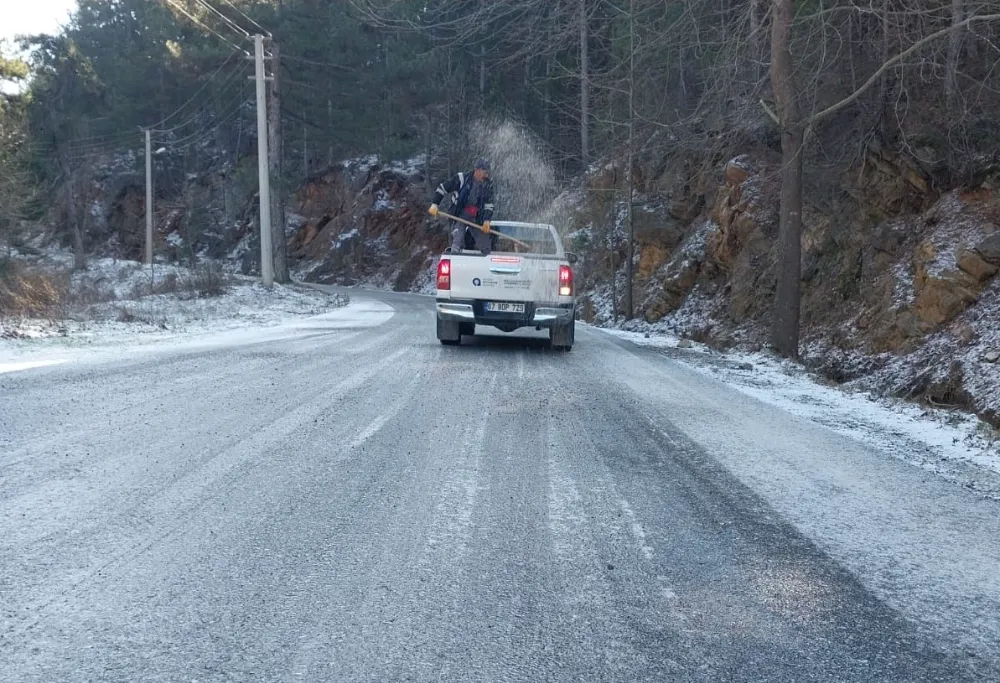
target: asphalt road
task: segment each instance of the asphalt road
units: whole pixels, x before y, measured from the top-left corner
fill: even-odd
[[[161,349],[0,375],[0,681],[1000,681],[1000,526],[996,504],[739,394],[674,360],[584,327],[571,354],[546,351],[539,335],[487,337],[453,349],[434,339],[432,301],[417,296],[354,294],[365,306],[350,317],[321,319],[292,333]]]

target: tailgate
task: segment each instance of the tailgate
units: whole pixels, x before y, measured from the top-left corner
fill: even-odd
[[[556,259],[497,253],[484,256],[452,256],[451,298],[459,299],[523,302],[556,302],[558,298],[560,260]]]

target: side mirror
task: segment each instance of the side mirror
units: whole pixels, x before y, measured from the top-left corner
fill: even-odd
[[[578,254],[570,252],[566,252],[565,256],[568,263],[572,265],[577,263],[579,259]]]

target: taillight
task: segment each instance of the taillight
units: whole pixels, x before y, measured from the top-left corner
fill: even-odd
[[[440,259],[437,270],[437,290],[450,290],[451,286],[451,281],[450,277],[451,267],[449,259]]]
[[[572,270],[569,266],[561,265],[559,269],[559,296],[573,296],[573,275]]]

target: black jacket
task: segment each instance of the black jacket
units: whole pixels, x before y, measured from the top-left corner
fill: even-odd
[[[494,209],[492,181],[488,178],[483,181],[477,202],[470,202],[470,195],[474,182],[474,173],[459,173],[439,186],[434,196],[433,203],[439,205],[446,195],[451,195],[453,204],[451,212],[455,215],[479,224],[492,220]]]

